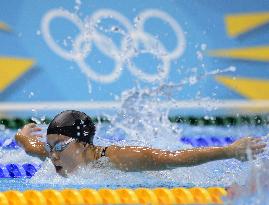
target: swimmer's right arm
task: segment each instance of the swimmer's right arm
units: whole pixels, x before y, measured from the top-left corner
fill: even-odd
[[[44,147],[44,143],[38,140],[41,136],[42,135],[34,135],[34,132],[40,131],[42,129],[40,128],[35,125],[37,124],[31,123],[30,124],[26,124],[21,130],[16,133],[15,138],[16,142],[21,146],[23,147],[26,153],[32,156],[38,157],[42,160],[44,160],[48,155]]]

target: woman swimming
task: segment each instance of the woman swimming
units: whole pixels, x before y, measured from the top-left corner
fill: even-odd
[[[42,159],[49,157],[55,167],[57,173],[63,176],[65,176],[78,168],[102,157],[108,157],[111,162],[118,168],[125,171],[136,171],[155,170],[172,169],[178,167],[193,166],[216,160],[221,160],[233,158],[243,161],[248,160],[248,153],[250,153],[254,159],[257,154],[264,152],[266,145],[261,139],[249,137],[242,138],[227,146],[221,147],[208,147],[174,151],[170,151],[138,146],[116,146],[114,145],[106,147],[96,146],[92,143],[95,133],[95,126],[90,117],[83,112],[72,110],[68,110],[62,112],[55,117],[48,126],[46,138],[48,139],[46,143],[39,141],[40,136],[34,133],[41,130],[36,124],[32,123],[25,125],[15,136],[16,141],[23,147],[27,154],[38,157]]]

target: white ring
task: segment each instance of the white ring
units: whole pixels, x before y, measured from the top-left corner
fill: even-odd
[[[116,65],[114,69],[111,73],[112,74],[103,75],[96,73],[90,66],[86,64],[85,59],[88,56],[80,56],[80,58],[76,58],[75,60],[80,68],[81,68],[82,72],[86,74],[87,76],[88,77],[96,81],[98,81],[104,83],[110,83],[117,79],[120,75],[122,71],[122,62],[117,60],[116,61]],[[77,49],[79,49],[81,44],[87,40],[89,41],[92,40],[89,35],[85,36],[81,35],[76,39],[75,46],[76,44],[75,51],[77,52],[76,48]]]
[[[112,10],[104,9],[95,13],[89,18],[86,19],[85,29],[86,28],[88,29],[84,32],[90,36],[91,36],[90,40],[94,42],[98,49],[104,53],[107,56],[115,60],[115,66],[113,70],[110,74],[104,75],[99,74],[92,69],[82,58],[76,59],[76,61],[84,73],[90,78],[97,81],[104,83],[110,83],[114,81],[119,78],[120,74],[122,73],[122,69],[124,62],[124,58],[122,58],[123,54],[117,47],[110,38],[102,34],[95,29],[96,24],[100,23],[100,19],[110,17],[108,18],[113,18],[117,20],[125,26],[129,32],[132,28],[127,18],[126,18],[117,12]],[[79,53],[79,46],[82,42],[81,35],[76,41],[75,46],[76,44],[75,51]]]
[[[67,50],[61,48],[54,40],[51,35],[50,30],[50,24],[53,19],[59,17],[61,17],[69,20],[77,26],[82,33],[83,33],[84,27],[83,29],[83,24],[79,17],[68,11],[61,9],[54,9],[49,11],[48,12],[44,17],[43,17],[41,25],[42,34],[46,42],[51,49],[60,56],[68,60],[74,60],[78,54],[75,54],[73,50],[69,51],[65,51]]]
[[[113,10],[107,9],[101,9],[96,12],[90,17],[89,26],[91,32],[93,33],[94,39],[97,42],[96,45],[101,51],[112,58],[122,58],[125,54],[115,45],[111,39],[97,31],[95,28],[98,23],[100,23],[101,19],[106,18],[112,18],[116,20],[122,24],[127,30],[130,34],[133,30],[132,26],[127,18],[122,15],[119,13]]]
[[[167,57],[171,59],[175,59],[181,56],[183,53],[184,52],[186,43],[183,31],[179,25],[175,20],[175,19],[166,13],[162,11],[155,9],[149,9],[139,14],[139,20],[136,22],[138,30],[143,31],[144,31],[144,24],[147,19],[155,17],[155,18],[159,18],[169,23],[171,27],[174,31],[176,35],[177,39],[177,46]]]
[[[163,67],[155,74],[148,74],[139,69],[134,65],[130,62],[130,58],[135,56],[135,53],[131,50],[128,51],[130,52],[125,54],[129,56],[129,61],[127,61],[128,68],[132,74],[141,79],[149,82],[160,81],[164,79],[168,76],[170,69],[170,61],[165,54],[167,53],[166,50],[160,41],[157,40],[150,35],[145,33],[139,32],[137,31],[131,35],[133,40],[136,44],[134,46],[134,50],[137,50],[138,39],[146,45],[145,50],[149,53],[150,53],[161,59],[163,63]],[[156,41],[158,45],[158,49],[153,49],[152,45],[155,43],[149,45],[149,42],[154,42],[152,41]],[[156,52],[159,52],[163,54],[159,54]],[[124,43],[123,46],[125,46]]]

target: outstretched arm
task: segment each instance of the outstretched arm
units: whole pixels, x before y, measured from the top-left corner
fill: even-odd
[[[36,124],[32,123],[25,125],[20,131],[16,133],[15,138],[16,142],[23,147],[26,153],[32,156],[34,156],[38,157],[42,160],[43,160],[47,157],[47,153],[44,148],[44,143],[39,141],[38,138],[42,137],[40,136],[42,135],[34,135],[34,132],[39,131],[42,129],[38,127],[37,128]]]
[[[242,138],[230,145],[225,147],[214,147],[198,148],[176,151],[166,151],[158,149],[154,149],[145,147],[139,147],[125,146],[127,147],[110,146],[106,154],[115,165],[119,168],[126,171],[158,170],[169,169],[180,167],[193,166],[212,161],[233,158],[244,161],[248,159],[248,154],[247,156],[248,147],[251,152],[253,157],[258,154],[263,152],[266,144],[262,143],[260,139],[254,138]]]

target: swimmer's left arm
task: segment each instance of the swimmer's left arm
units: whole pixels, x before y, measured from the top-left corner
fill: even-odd
[[[106,156],[108,156],[112,162],[119,168],[126,171],[158,170],[169,169],[180,167],[193,166],[212,161],[219,160],[234,158],[243,161],[247,160],[247,150],[248,146],[251,150],[254,158],[256,154],[263,152],[266,145],[262,143],[260,139],[254,138],[242,138],[232,144],[228,146],[222,147],[209,147],[189,149],[185,150],[173,151],[168,151],[143,147],[126,146],[126,147],[111,146],[108,148]]]

